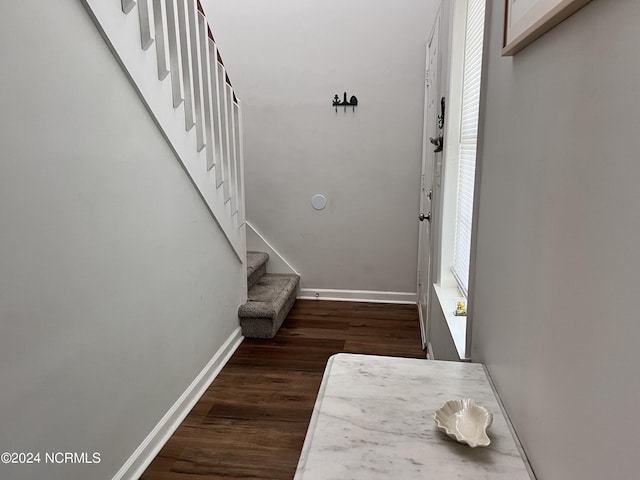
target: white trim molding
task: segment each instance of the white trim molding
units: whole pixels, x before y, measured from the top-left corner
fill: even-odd
[[[427,344],[427,359],[432,360],[434,359],[434,355],[433,350],[431,343],[431,342],[428,341]]]
[[[191,410],[225,365],[244,339],[239,326],[229,337],[203,369],[172,406],[144,440],[115,475],[112,480],[135,480],[139,478]]]
[[[275,249],[267,240],[262,233],[258,231],[254,225],[247,221],[245,223],[247,227],[246,233],[247,245],[247,250],[262,251],[266,252],[269,256],[269,271],[272,273],[295,274],[300,276],[299,272],[284,258],[282,254]]]
[[[428,348],[429,342],[427,337],[428,333],[425,329],[424,315],[423,315],[421,306],[420,305],[418,301],[418,306],[419,322],[420,328],[421,338],[423,349],[425,352]]]
[[[309,299],[358,302],[386,303],[407,304],[417,304],[417,294],[414,292],[394,292],[380,291],[358,290],[318,289],[309,288],[301,288],[298,299]]]

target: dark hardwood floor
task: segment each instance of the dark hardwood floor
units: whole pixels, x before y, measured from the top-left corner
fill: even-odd
[[[425,358],[421,345],[417,306],[404,305],[298,300],[275,338],[268,340],[244,340],[225,367],[142,476],[142,480],[205,480],[225,478],[246,479],[292,479],[294,474],[326,363],[331,355],[342,352]]]

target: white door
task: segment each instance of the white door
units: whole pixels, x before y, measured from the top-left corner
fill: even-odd
[[[417,219],[420,223],[418,245],[418,257],[417,290],[423,348],[427,351],[428,341],[428,303],[431,280],[430,270],[431,224],[432,219],[431,206],[434,167],[436,155],[442,155],[433,151],[439,148],[432,143],[431,139],[438,140],[442,132],[439,128],[438,117],[440,110],[440,102],[438,98],[438,89],[436,84],[438,63],[438,46],[440,14],[438,13],[427,44],[425,80],[425,96],[424,119],[422,165],[420,197],[420,211]]]

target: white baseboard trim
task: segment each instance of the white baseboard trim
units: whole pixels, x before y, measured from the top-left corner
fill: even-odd
[[[417,293],[357,290],[320,289],[308,288],[301,288],[299,294],[298,299],[308,299],[323,300],[342,301],[384,303],[409,304],[416,304],[417,298]]]
[[[419,322],[421,337],[422,344],[423,346],[423,350],[427,350],[428,349],[428,345],[429,343],[427,337],[427,333],[425,330],[425,324],[421,306],[419,302],[418,303]]]
[[[169,439],[224,366],[244,339],[239,326],[229,337],[203,369],[173,405],[115,475],[112,480],[137,480]]]
[[[431,360],[435,359],[434,358],[433,348],[432,347],[431,342],[428,342],[427,345],[427,358]]]

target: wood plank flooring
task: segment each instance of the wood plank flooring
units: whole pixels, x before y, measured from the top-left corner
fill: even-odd
[[[325,366],[330,355],[341,352],[425,358],[421,345],[417,306],[404,305],[298,300],[274,339],[268,340],[244,340],[222,371],[144,473],[141,479],[148,480],[277,479],[289,480],[293,478]]]

